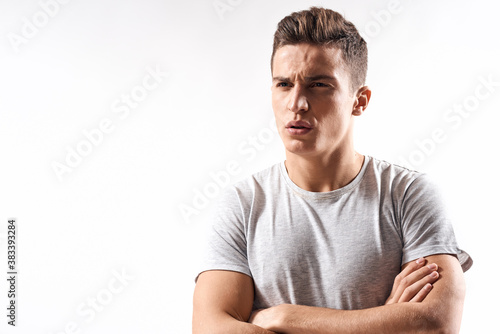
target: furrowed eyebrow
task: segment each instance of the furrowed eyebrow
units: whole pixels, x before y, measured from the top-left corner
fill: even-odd
[[[305,77],[306,81],[310,82],[320,80],[327,80],[336,81],[338,80],[334,77],[327,75],[317,75],[315,76]],[[278,76],[277,77],[273,77],[273,81],[280,81],[289,82],[291,81],[290,78],[286,77]]]
[[[337,81],[338,80],[334,77],[327,75],[319,75],[315,76],[307,77],[305,79],[310,82],[310,81],[325,80]]]
[[[273,77],[273,81],[286,81],[284,82],[288,81],[289,83],[290,79],[286,77],[277,76],[279,77]]]

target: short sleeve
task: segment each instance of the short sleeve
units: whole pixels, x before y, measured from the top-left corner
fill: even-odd
[[[222,194],[219,198],[209,217],[209,227],[204,248],[203,258],[196,279],[202,272],[210,270],[226,270],[240,272],[251,277],[251,272],[249,268],[246,243],[245,222],[242,206],[235,188],[232,186],[223,190]]]
[[[403,239],[403,253],[402,264],[406,263],[417,258],[437,254],[456,254],[464,272],[471,267],[473,262],[471,257],[464,251],[460,249],[457,243],[452,224],[448,216],[447,209],[444,201],[436,185],[424,174],[420,174],[408,187],[404,195],[401,210],[401,215],[400,220]]]

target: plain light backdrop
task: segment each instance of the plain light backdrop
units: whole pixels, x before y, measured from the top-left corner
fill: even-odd
[[[500,331],[496,269],[499,226],[498,210],[500,179],[497,172],[499,136],[500,60],[498,4],[492,1],[320,1],[206,0],[184,1],[148,0],[75,0],[5,1],[0,2],[0,157],[0,247],[1,277],[5,276],[7,218],[16,217],[19,225],[17,329],[7,325],[7,281],[0,279],[0,333],[190,333],[193,285],[210,207],[222,188],[284,159],[282,144],[272,125],[270,58],[274,30],[281,17],[315,4],[337,10],[353,22],[368,41],[369,55],[368,83],[373,92],[369,108],[357,121],[355,136],[359,152],[425,172],[438,181],[453,210],[454,224],[460,245],[474,257],[474,267],[466,273],[467,293],[461,333],[490,333]]]

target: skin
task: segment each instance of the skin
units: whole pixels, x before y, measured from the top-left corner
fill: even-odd
[[[361,115],[367,107],[371,96],[371,91],[366,85],[355,91],[351,88],[349,71],[345,68],[340,49],[323,47],[304,44],[282,46],[275,54],[273,66],[272,104],[279,133],[286,150],[286,165],[289,176],[302,189],[321,192],[334,190],[344,186],[355,178],[362,166],[364,157],[354,150],[353,139],[354,118]],[[300,136],[291,135],[286,127],[288,122],[299,120],[308,121],[313,128],[308,134]]]
[[[280,305],[268,309],[251,312],[254,298],[254,288],[252,278],[240,272],[212,270],[201,273],[197,281],[193,301],[193,334],[208,333],[232,334],[237,333],[247,334],[284,333],[295,333],[291,330],[284,327],[291,324],[289,317],[298,318],[295,311],[300,312],[299,305]],[[404,265],[401,272],[395,279],[392,292],[384,305],[391,305],[407,303],[415,304],[424,301],[435,284],[439,277],[437,264],[428,262],[424,257]],[[317,311],[338,311],[319,308],[306,308],[308,312],[301,312],[301,319],[308,319],[311,309],[317,317]],[[373,316],[364,320],[364,325],[370,326]],[[345,328],[341,328],[337,331],[327,331],[324,333],[347,332]],[[307,326],[302,332],[309,333],[315,333]],[[326,315],[323,320],[328,319],[330,315]],[[360,332],[356,328],[354,332]]]
[[[298,305],[284,304],[253,312],[254,287],[251,277],[237,272],[212,270],[200,274],[196,285],[193,302],[193,333],[405,333],[459,333],[465,290],[462,270],[456,258],[452,255],[438,254],[407,263],[401,268],[401,272],[395,279],[392,291],[384,306],[362,310],[348,311]],[[319,192],[331,191],[343,187],[353,180],[360,170],[365,158],[353,149],[353,127],[355,117],[363,114],[371,97],[371,90],[366,85],[352,90],[350,76],[339,50],[306,44],[284,46],[277,50],[273,63],[272,103],[278,130],[286,150],[286,167],[291,180],[304,190]],[[286,127],[290,121],[305,121],[312,128],[301,135]]]
[[[465,288],[462,271],[457,259],[451,255],[435,255],[427,257],[427,261],[438,265],[440,278],[432,284],[432,293],[422,290],[421,286],[428,286],[423,282],[435,280],[431,275],[419,276],[421,272],[412,278],[396,277],[395,284],[396,288],[392,291],[391,295],[384,306],[360,310],[337,310],[324,308],[285,304],[254,312],[248,322],[276,333],[304,334],[351,333],[459,333],[465,293]],[[415,296],[409,300],[410,290],[417,291],[420,287],[419,295],[426,295],[423,300]],[[415,280],[414,285],[404,289],[404,284]],[[401,295],[397,291],[404,291]]]

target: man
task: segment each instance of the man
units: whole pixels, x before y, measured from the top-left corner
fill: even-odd
[[[279,23],[275,36],[271,62],[272,80],[272,102],[278,130],[286,151],[286,160],[233,186],[225,192],[215,213],[205,262],[197,281],[194,296],[193,333],[409,333],[420,332],[459,333],[465,291],[463,274],[472,264],[470,257],[459,249],[438,192],[425,175],[360,154],[353,149],[353,127],[355,117],[362,115],[369,103],[371,91],[364,85],[367,67],[366,44],[353,25],[334,11],[314,7],[309,10],[290,14]]]

